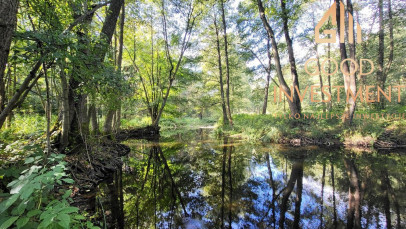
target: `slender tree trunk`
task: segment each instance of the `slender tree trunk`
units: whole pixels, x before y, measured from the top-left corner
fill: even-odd
[[[119,127],[120,117],[121,113],[117,111],[121,110],[121,99],[116,97],[114,102],[113,107],[109,107],[108,115],[110,115],[113,117],[106,117],[106,121],[104,127],[104,134],[109,135],[111,135],[113,130],[117,132]],[[116,64],[118,72],[121,74],[122,63],[123,55],[124,30],[125,18],[125,6],[124,1],[121,8],[120,20],[120,24],[119,22],[120,27],[118,51],[118,54],[116,60]]]
[[[377,80],[377,86],[381,87],[382,89],[384,86],[384,35],[383,8],[383,0],[379,0],[378,4],[379,20],[379,30],[378,55],[377,63],[378,63],[377,73],[377,77],[376,82]],[[383,99],[379,104],[380,107],[383,108]]]
[[[47,69],[44,62],[43,67],[44,67],[43,69],[45,77],[46,91],[46,110],[45,108],[47,125],[46,128],[46,132],[47,150],[47,156],[49,156],[51,152],[50,132],[51,114],[50,95],[49,81],[47,71]]]
[[[262,109],[262,114],[265,115],[267,110],[269,93],[269,88],[271,76],[271,53],[270,48],[271,50],[270,44],[270,40],[268,36],[267,38],[267,51],[268,63],[267,76],[266,82],[265,89],[264,101]]]
[[[96,137],[99,133],[99,127],[97,117],[97,109],[95,104],[91,104],[89,108],[89,115],[88,115],[91,121],[92,131],[92,132]]]
[[[5,81],[4,77],[5,75],[5,70],[7,65],[10,48],[14,32],[17,22],[17,14],[19,2],[18,0],[2,0],[0,3],[0,113],[2,112],[5,106],[6,98]]]
[[[116,111],[112,109],[108,109],[108,111],[105,118],[105,122],[103,126],[103,134],[110,136],[112,132],[112,124],[115,112]]]
[[[223,114],[223,122],[225,125],[229,125],[229,120],[227,114],[226,104],[225,100],[224,91],[223,72],[222,67],[222,61],[220,45],[219,30],[217,24],[217,19],[215,16],[214,21],[214,25],[216,32],[216,44],[218,59],[219,76],[220,88],[221,102]]]
[[[281,89],[282,89],[293,97],[293,92],[291,92],[291,90],[288,86],[283,76],[281,63],[280,62],[280,58],[278,48],[272,27],[270,25],[267,20],[265,13],[265,9],[264,8],[261,0],[257,0],[259,13],[260,13],[260,17],[265,28],[267,32],[268,36],[271,40],[272,47],[273,51],[273,55],[277,74]],[[290,110],[290,114],[294,115],[298,113],[300,114],[301,113],[300,106],[299,108],[293,99],[288,98],[288,103]],[[293,91],[296,88],[292,88]]]
[[[68,136],[69,138],[70,124],[70,109],[69,104],[70,106],[69,99],[69,91],[68,82],[66,78],[65,69],[65,63],[63,59],[60,68],[60,73],[62,92],[62,130],[61,132],[59,150],[61,151],[68,145],[69,141]]]
[[[352,123],[356,107],[356,102],[354,98],[350,95],[351,91],[355,97],[356,93],[356,77],[354,69],[355,65],[351,63],[351,72],[348,62],[344,62],[342,71],[344,79],[344,85],[347,97],[345,112],[343,116],[343,123],[347,125],[351,125]],[[341,24],[341,19],[345,22],[345,13],[343,18],[341,18],[340,13],[340,5],[344,6],[340,0],[336,0],[336,11],[337,29],[339,37],[346,35],[341,33],[341,27],[345,27],[345,23]],[[340,43],[340,52],[341,60],[344,61],[347,57],[346,44],[344,43]],[[351,58],[355,59],[355,44],[350,44],[349,47]],[[347,0],[347,4],[349,13],[353,14],[351,0]],[[349,28],[349,29],[353,31],[353,28]],[[352,72],[352,74],[349,73]],[[353,24],[353,19],[352,22]]]
[[[331,82],[331,63],[329,60],[328,71],[328,81],[329,91],[330,95],[332,95]],[[332,44],[328,43],[328,59],[330,59],[331,55],[331,45]],[[329,106],[329,111],[333,110],[332,109],[332,105],[333,103],[332,99],[330,99]]]
[[[227,84],[226,91],[226,98],[227,112],[230,125],[233,125],[231,109],[230,104],[230,69],[229,58],[228,47],[227,28],[225,14],[224,4],[224,0],[220,0],[221,10],[222,15],[223,33],[224,42],[225,52],[226,72],[226,86]]]
[[[287,46],[292,77],[293,87],[293,101],[296,106],[297,110],[298,108],[298,113],[301,113],[301,101],[300,101],[298,93],[300,93],[300,89],[298,75],[297,71],[296,64],[292,42],[292,41],[289,34],[288,19],[288,11],[286,8],[286,0],[281,0],[282,15],[283,23],[283,29]]]

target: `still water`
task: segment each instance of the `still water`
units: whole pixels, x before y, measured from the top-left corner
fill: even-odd
[[[406,222],[405,215],[406,197],[405,181],[406,171],[406,155],[401,152],[369,152],[325,149],[314,147],[294,148],[271,144],[255,144],[227,137],[216,138],[210,130],[200,129],[163,137],[159,141],[131,140],[123,143],[131,147],[131,153],[123,158],[124,164],[121,171],[117,171],[112,181],[100,186],[98,196],[104,219],[111,222],[109,227],[124,228],[391,228],[405,228]]]

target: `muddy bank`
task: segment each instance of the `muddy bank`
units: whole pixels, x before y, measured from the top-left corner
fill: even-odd
[[[130,148],[128,146],[118,143],[103,143],[103,144],[86,148],[85,146],[81,147],[81,153],[69,154],[66,159],[71,176],[75,181],[75,182],[72,188],[72,194],[71,196],[74,201],[72,205],[78,207],[82,210],[87,210],[90,214],[94,211],[96,204],[95,196],[97,187],[100,183],[111,178],[116,170],[121,168],[122,164],[121,156],[124,156],[130,152]]]
[[[75,147],[75,152],[68,155],[66,159],[68,163],[70,173],[75,181],[75,183],[72,188],[72,194],[71,196],[74,202],[72,205],[93,214],[98,204],[96,198],[95,199],[97,190],[99,184],[103,182],[107,182],[113,178],[115,172],[121,169],[123,163],[122,162],[121,157],[127,155],[130,151],[129,147],[119,142],[129,139],[141,139],[152,140],[159,139],[159,127],[149,126],[141,128],[124,130],[117,134],[114,141],[107,140],[99,145],[83,145]]]

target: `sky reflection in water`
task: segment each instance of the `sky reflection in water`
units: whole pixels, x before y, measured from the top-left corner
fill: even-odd
[[[142,140],[131,140],[125,143],[131,147],[132,151],[124,160],[123,171],[117,173],[111,183],[101,187],[99,195],[103,197],[106,209],[110,208],[114,219],[115,227],[136,228],[230,228],[281,228],[344,228],[388,228],[387,222],[390,218],[392,228],[401,228],[405,227],[405,153],[395,153],[357,152],[340,150],[322,149],[314,147],[292,148],[268,144],[252,144],[229,138],[217,140],[204,130],[199,130],[161,139],[159,143]]]

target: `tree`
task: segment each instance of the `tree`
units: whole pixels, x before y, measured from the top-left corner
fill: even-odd
[[[343,117],[343,123],[347,125],[351,125],[352,123],[356,107],[356,102],[354,98],[357,90],[356,85],[355,63],[352,63],[350,67],[347,61],[343,64],[343,69],[342,69],[344,81],[344,86],[347,97],[346,101],[346,105]],[[345,27],[345,24],[341,24],[345,21],[345,18],[341,18],[340,9],[342,7],[345,5],[338,0],[335,3],[336,7],[336,17],[338,36],[345,36],[341,32],[345,30],[341,27]],[[340,41],[339,47],[340,51],[341,61],[347,60],[347,54],[345,41]],[[355,59],[355,45],[353,41],[353,44],[349,44],[350,58]],[[353,14],[353,12],[351,0],[347,0],[348,13]],[[353,27],[349,27],[349,30],[355,31]],[[353,24],[353,19],[348,23]],[[350,96],[351,92],[354,96]],[[351,39],[354,40],[354,37]]]
[[[227,28],[224,5],[224,0],[220,0],[220,7],[222,19],[223,30],[224,48],[225,53],[226,73],[226,83],[227,87],[226,88],[226,103],[228,119],[231,125],[233,125],[231,110],[230,103],[230,68],[228,48]]]
[[[285,80],[282,72],[282,68],[280,59],[278,47],[274,33],[274,32],[267,19],[265,14],[265,10],[264,8],[261,0],[257,0],[258,8],[261,20],[262,20],[263,25],[267,32],[268,36],[271,40],[272,47],[274,60],[277,74],[280,86],[287,94],[291,95],[291,98],[288,99],[289,109],[290,107],[290,112],[293,116],[296,114],[300,114],[301,112],[301,108],[296,102],[293,98],[293,93],[287,84]],[[293,87],[292,90],[299,90],[294,87]]]
[[[165,0],[162,0],[158,9],[152,7],[151,11],[160,13],[160,18],[162,26],[162,37],[156,38],[156,34],[154,26],[154,19],[151,14],[149,25],[150,35],[149,44],[142,44],[150,50],[146,56],[145,53],[138,54],[135,49],[132,59],[133,66],[140,81],[143,94],[143,98],[151,118],[153,126],[157,127],[169,97],[174,81],[180,73],[186,51],[190,46],[190,39],[197,20],[201,13],[199,6],[200,2],[191,1],[187,1],[182,4],[176,5],[167,5]],[[173,21],[169,24],[167,16],[169,10],[187,12],[180,17],[184,20]],[[174,27],[170,27],[167,24],[171,25],[175,24]],[[173,33],[170,34],[168,30]]]
[[[229,125],[230,123],[229,117],[228,115],[224,92],[223,70],[222,65],[222,59],[220,43],[219,30],[217,23],[217,19],[215,14],[214,19],[214,26],[216,34],[216,44],[218,60],[219,77],[220,91],[221,98],[221,102],[223,117],[223,121],[225,125]]]

